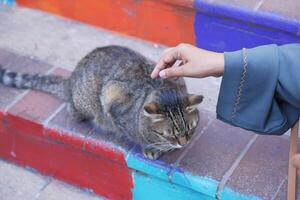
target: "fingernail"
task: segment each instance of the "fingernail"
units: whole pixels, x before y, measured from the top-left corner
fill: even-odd
[[[159,72],[159,76],[164,79],[167,78],[166,75],[165,71],[164,70]]]

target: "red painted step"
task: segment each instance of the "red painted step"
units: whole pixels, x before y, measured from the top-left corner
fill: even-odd
[[[24,166],[29,166],[45,174],[91,190],[110,199],[132,199],[131,189],[133,186],[131,172],[126,165],[124,155],[131,148],[130,144],[117,141],[118,147],[105,141],[111,141],[112,135],[100,130],[93,130],[91,126],[83,123],[77,124],[71,121],[65,109],[64,103],[58,99],[50,95],[34,91],[17,90],[0,85],[0,156],[3,158]],[[55,69],[51,66],[36,60],[32,60],[0,49],[0,63],[6,68],[20,72],[37,73],[54,73],[63,75],[67,75],[70,73],[60,69]]]
[[[196,12],[193,8],[193,0],[145,0],[141,1],[131,0],[87,0],[75,0],[71,1],[51,0],[17,0],[17,3],[22,6],[38,9],[58,15],[76,20],[93,25],[122,33],[138,37],[155,42],[168,45],[175,45],[182,42],[194,44],[195,42],[194,25],[194,17]]]

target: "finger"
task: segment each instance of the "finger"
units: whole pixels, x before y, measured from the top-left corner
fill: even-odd
[[[186,65],[183,65],[179,67],[174,67],[165,69],[159,72],[159,76],[164,79],[178,78],[179,77],[186,76],[186,73],[185,68],[187,67],[187,63]]]
[[[159,61],[158,60],[158,64],[162,64],[164,63],[172,66],[177,60],[181,60],[182,59],[181,56],[180,49],[177,47],[173,48],[170,48],[166,50],[165,51],[162,55]]]
[[[180,61],[179,64],[176,64],[176,63],[172,66],[175,67],[180,67],[184,65],[185,64],[184,61]],[[178,80],[179,77],[175,76],[177,77],[166,78],[169,80],[174,81]]]
[[[159,72],[164,69],[172,67],[175,62],[176,61],[169,63],[165,63],[161,65],[159,65],[153,69],[152,73],[151,74],[151,78],[157,78],[159,76]]]
[[[157,64],[151,74],[151,78],[156,78],[159,74],[160,71],[166,68],[172,67],[177,60],[180,59],[180,54],[176,48],[171,48],[167,50],[166,50],[159,60]]]
[[[162,65],[162,61],[161,61],[163,57],[165,57],[166,54],[174,48],[167,48],[169,49],[165,49],[161,55],[161,56],[156,65],[151,74],[151,78],[155,78],[158,77],[159,71],[163,69],[164,69]]]

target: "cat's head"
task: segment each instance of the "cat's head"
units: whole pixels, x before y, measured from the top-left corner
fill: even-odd
[[[156,92],[152,94],[150,99],[144,104],[143,109],[143,115],[144,115],[142,124],[144,129],[144,137],[147,141],[149,147],[159,149],[162,151],[166,151],[182,147],[188,143],[192,137],[194,133],[199,120],[197,105],[201,103],[203,99],[203,95],[195,95],[183,94],[175,90],[161,90],[163,91]]]

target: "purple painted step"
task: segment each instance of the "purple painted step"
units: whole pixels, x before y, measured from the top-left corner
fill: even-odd
[[[300,2],[291,0],[284,1],[258,0],[243,1],[231,0],[195,0],[194,6],[198,12],[195,18],[195,22],[194,26],[196,35],[196,40],[197,46],[204,48],[222,52],[223,51],[232,51],[240,49],[244,47],[249,48],[261,45],[273,43],[277,44],[296,43],[300,43],[300,13],[299,15]]]

